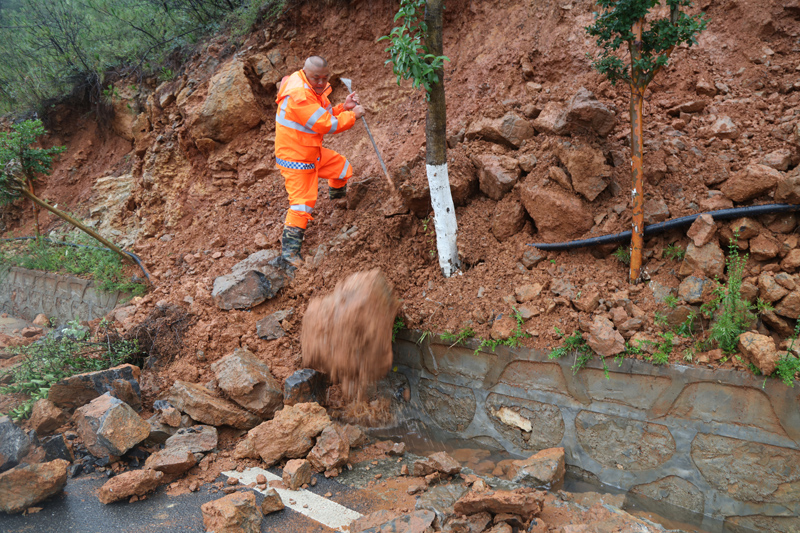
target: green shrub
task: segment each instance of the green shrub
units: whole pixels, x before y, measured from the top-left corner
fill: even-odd
[[[88,331],[76,321],[72,321],[64,331],[64,336],[58,341],[52,334],[28,346],[7,349],[13,354],[26,356],[19,364],[1,374],[10,376],[10,384],[0,388],[0,394],[22,393],[28,395],[27,399],[13,409],[8,414],[17,421],[30,417],[33,403],[39,399],[47,397],[50,386],[60,380],[76,374],[106,369],[129,361],[137,351],[136,341],[121,341],[114,331],[105,328],[103,334],[96,339],[89,338]]]

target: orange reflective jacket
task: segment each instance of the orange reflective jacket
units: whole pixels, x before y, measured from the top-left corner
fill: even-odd
[[[298,170],[311,170],[318,157],[324,134],[340,133],[351,128],[355,122],[355,113],[344,110],[343,103],[332,108],[328,96],[332,90],[329,84],[322,95],[318,95],[310,86],[302,70],[293,73],[282,83],[277,96],[278,111],[276,117],[275,152],[278,166]]]

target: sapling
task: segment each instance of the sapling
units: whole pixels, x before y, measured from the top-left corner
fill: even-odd
[[[638,283],[641,279],[641,272],[644,231],[643,191],[643,104],[645,91],[652,80],[666,65],[675,47],[682,44],[694,45],[698,34],[705,29],[708,20],[702,15],[688,15],[681,10],[692,6],[692,0],[665,0],[662,8],[662,0],[596,0],[601,11],[595,13],[595,23],[585,29],[590,35],[596,37],[600,51],[592,65],[600,73],[606,75],[613,85],[621,80],[629,85],[631,92],[630,102],[632,177],[632,229],[629,283]],[[624,59],[626,55],[620,50],[626,43],[628,49],[627,64]],[[662,18],[660,12],[668,8],[668,16]]]

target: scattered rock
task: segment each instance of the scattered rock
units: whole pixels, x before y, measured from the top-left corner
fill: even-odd
[[[126,499],[134,495],[140,497],[157,488],[164,476],[163,472],[147,469],[124,472],[112,478],[103,485],[98,491],[98,497],[101,503],[107,504]]]
[[[127,392],[119,382],[127,382],[135,395],[136,399],[128,398],[118,398],[137,410],[141,410],[141,394],[138,381],[140,377],[140,369],[133,365],[125,364],[105,370],[75,375],[59,381],[51,386],[48,393],[48,399],[58,407],[70,409],[85,405],[94,399],[106,393],[116,397],[124,395],[119,392]]]
[[[597,197],[607,187],[607,181],[611,175],[611,167],[606,164],[606,160],[601,150],[585,145],[577,145],[566,143],[555,143],[554,148],[556,154],[571,175],[572,188],[590,201],[594,201]]]
[[[792,154],[790,150],[784,148],[771,152],[764,157],[762,164],[772,168],[776,170],[784,172],[787,171],[792,161]]]
[[[504,340],[513,336],[517,327],[517,323],[514,317],[507,315],[493,322],[490,334],[492,339],[497,340]]]
[[[771,337],[751,332],[746,332],[740,335],[737,348],[742,353],[761,371],[763,375],[767,376],[773,373],[780,358],[780,354],[777,352],[774,341]]]
[[[798,176],[791,176],[779,182],[776,188],[775,197],[776,202],[794,204],[800,204],[800,175]]]
[[[701,247],[710,242],[715,237],[717,226],[711,215],[706,213],[701,215],[696,219],[688,230],[687,235],[693,242],[696,247]]]
[[[689,243],[682,263],[679,269],[678,274],[682,276],[687,276],[698,272],[709,278],[721,278],[723,274],[725,262],[724,254],[717,241],[712,241],[699,247],[692,242]]]
[[[260,422],[259,418],[230,401],[213,396],[202,386],[178,380],[173,385],[168,394],[168,400],[177,408],[199,422],[215,426],[228,425],[240,429],[248,429],[254,427]]]
[[[193,453],[203,453],[211,451],[217,447],[218,439],[218,433],[215,427],[204,425],[199,425],[180,429],[172,436],[166,440],[166,447],[182,448],[186,448]]]
[[[48,399],[44,398],[37,401],[33,406],[30,421],[31,427],[36,431],[38,435],[45,435],[50,433],[64,424],[67,420],[66,414]]]
[[[107,393],[77,409],[73,418],[78,432],[88,450],[96,457],[119,457],[149,436],[150,432],[150,425],[137,414],[130,406]]]
[[[625,350],[625,341],[622,335],[614,328],[613,324],[608,318],[597,315],[591,325],[589,332],[583,335],[587,343],[596,353],[602,357],[613,356],[622,352]]]
[[[284,320],[293,314],[293,309],[291,309],[278,311],[265,317],[256,323],[258,337],[265,340],[274,340],[282,337],[286,334],[281,325]]]
[[[245,492],[237,492],[206,503],[201,506],[204,528],[208,531],[216,533],[260,533],[263,515],[256,503],[255,493],[249,491]]]
[[[528,248],[524,252],[520,261],[525,268],[529,270],[547,258],[543,252],[536,248]]]
[[[291,275],[284,269],[276,265],[280,252],[273,250],[260,250],[232,267],[232,273],[215,278],[212,293],[212,297],[216,305],[224,310],[239,309],[249,309],[276,295],[291,279]]]
[[[284,393],[283,404],[289,406],[304,403],[316,403],[324,405],[327,394],[328,383],[326,375],[313,369],[302,369],[295,372],[284,381]]]
[[[282,480],[285,487],[290,490],[299,490],[305,484],[311,483],[312,470],[311,463],[305,459],[293,459],[288,461],[283,469]]]
[[[285,505],[280,496],[274,488],[269,488],[266,492],[263,500],[261,504],[261,511],[264,516],[284,509]]]
[[[511,462],[508,473],[509,477],[515,482],[538,489],[549,490],[559,487],[563,482],[565,471],[565,453],[563,448],[549,448],[541,451],[524,460],[516,460]]]
[[[58,434],[42,439],[41,446],[45,453],[44,460],[48,462],[58,459],[62,459],[72,463],[74,460],[74,456],[72,450],[67,444],[67,442],[63,434]]]
[[[772,274],[768,272],[763,272],[758,276],[759,297],[766,301],[771,303],[779,300],[788,294],[790,291],[776,282]]]
[[[461,515],[470,515],[482,512],[488,512],[493,514],[504,513],[516,514],[527,520],[540,514],[543,506],[545,493],[531,489],[518,489],[513,492],[500,490],[482,492],[470,491],[463,496],[454,504],[454,512]]]
[[[526,210],[533,219],[539,234],[539,241],[544,242],[558,242],[579,237],[591,228],[594,224],[591,212],[580,198],[557,187],[548,188],[540,185],[530,178],[524,182],[520,188],[521,199]]]
[[[770,233],[762,233],[750,240],[749,244],[751,256],[757,261],[767,261],[777,256],[780,250],[780,244],[774,236]]]
[[[573,97],[570,102],[565,115],[566,129],[571,132],[593,132],[601,137],[605,137],[614,129],[616,116],[612,110],[596,99],[593,93],[582,86]]]
[[[507,146],[511,148],[519,148],[524,140],[528,139],[534,136],[534,130],[528,120],[513,113],[509,112],[500,119],[494,119],[486,117],[480,119],[472,123],[466,131],[466,138],[470,140],[481,138],[487,141]]]
[[[314,446],[308,455],[307,458],[314,470],[318,472],[331,472],[346,465],[350,458],[350,446],[347,438],[340,434],[332,424],[323,429]]]
[[[382,510],[362,517],[354,521],[350,527],[350,533],[372,533],[383,532],[426,533],[433,530],[433,525],[436,515],[433,511],[427,510],[416,510],[409,514],[401,515],[398,512]]]
[[[525,210],[517,194],[509,194],[504,197],[496,204],[492,221],[492,233],[498,241],[503,242],[522,230],[525,224]]]
[[[69,462],[62,459],[57,459],[46,463],[18,466],[0,474],[0,511],[8,513],[18,513],[62,491],[67,481],[67,470]]]
[[[774,312],[779,315],[793,320],[800,316],[800,290],[796,290],[791,292],[782,299],[775,308]]]
[[[506,156],[501,156],[489,154],[483,154],[474,158],[475,163],[478,167],[478,171],[480,190],[489,197],[498,201],[502,199],[514,186],[517,182],[521,174],[521,170],[516,159]]]
[[[201,108],[195,113],[191,125],[192,136],[196,139],[209,138],[222,143],[228,143],[238,135],[254,127],[261,122],[261,112],[245,71],[245,64],[237,58],[221,67],[208,83],[208,94]]]
[[[782,181],[782,177],[779,171],[764,165],[751,164],[724,182],[720,188],[723,194],[735,202],[743,202],[760,196],[771,190]]]
[[[0,473],[15,467],[30,449],[31,444],[28,435],[20,428],[6,415],[0,418]]]
[[[283,392],[280,385],[272,375],[269,366],[245,348],[241,348],[211,365],[211,369],[215,374],[219,388],[223,390],[227,396],[241,406],[263,419],[268,419],[283,405]]]
[[[324,408],[315,403],[304,403],[291,406],[286,406],[275,414],[274,418],[261,424],[249,431],[245,439],[238,444],[234,453],[235,459],[260,457],[268,466],[272,466],[283,458],[292,458],[305,457],[314,445],[314,440],[331,421]]]
[[[184,446],[168,446],[148,457],[145,463],[145,467],[168,474],[182,474],[196,465],[197,461],[193,452],[188,448]]]
[[[46,314],[41,313],[37,314],[32,323],[36,326],[41,328],[50,327],[50,321]]]
[[[699,304],[704,303],[711,296],[713,289],[713,283],[708,279],[704,277],[693,276],[689,276],[683,280],[678,288],[678,297],[689,304]]]
[[[446,475],[453,475],[458,474],[461,470],[461,465],[455,459],[445,452],[437,452],[428,456],[428,460],[435,471],[440,472]]]

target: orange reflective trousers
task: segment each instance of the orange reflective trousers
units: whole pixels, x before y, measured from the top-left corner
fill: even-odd
[[[340,133],[351,128],[355,122],[355,114],[351,111],[345,111],[342,104],[332,107],[328,97],[332,89],[329,85],[321,95],[316,94],[310,87],[302,69],[285,79],[280,87],[276,101],[277,105],[275,146],[276,164],[284,178],[290,206],[286,216],[286,225],[305,229],[309,221],[313,220],[312,214],[317,198],[317,179],[326,179],[331,188],[343,188],[352,174],[352,168],[347,160],[337,152],[321,147],[324,134]]]

